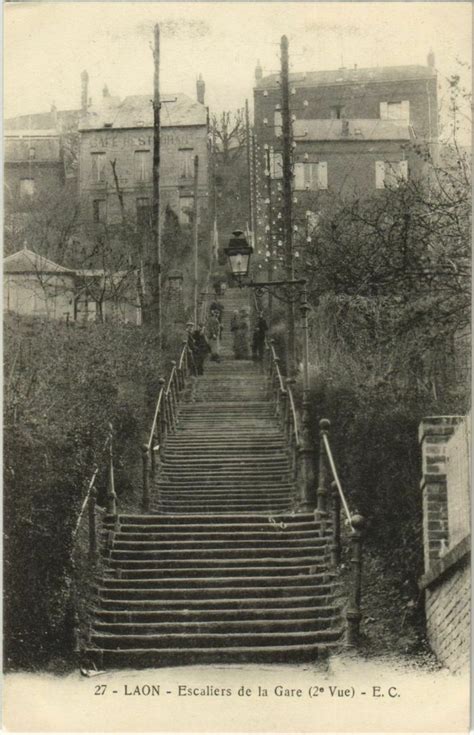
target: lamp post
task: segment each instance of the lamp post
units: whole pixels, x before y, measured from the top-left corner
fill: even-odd
[[[240,287],[254,288],[258,296],[266,292],[271,293],[278,299],[293,306],[299,301],[302,320],[303,334],[303,378],[302,425],[300,451],[301,463],[301,477],[300,494],[298,507],[300,511],[307,511],[316,508],[316,492],[314,480],[314,473],[313,452],[310,431],[309,386],[309,348],[308,317],[309,307],[307,296],[307,279],[295,279],[267,281],[247,281],[253,248],[248,243],[242,230],[235,230],[225,251],[228,258],[232,274]]]

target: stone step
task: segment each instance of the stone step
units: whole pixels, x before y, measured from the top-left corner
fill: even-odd
[[[259,623],[266,620],[290,621],[331,619],[340,615],[340,610],[335,605],[315,605],[307,607],[266,608],[260,607],[245,609],[238,607],[231,608],[207,607],[189,610],[105,610],[98,608],[93,611],[94,618],[109,623],[132,623],[136,622],[153,623],[190,623],[194,622],[211,623],[232,622],[236,619]]]
[[[337,641],[341,635],[341,628],[331,628],[324,631],[299,631],[265,632],[261,631],[244,633],[238,632],[212,633],[195,633],[186,635],[181,633],[143,634],[104,634],[94,632],[91,637],[91,643],[105,649],[120,649],[135,648],[152,649],[181,648],[186,649],[193,646],[206,647],[231,646],[235,644],[241,647],[250,645],[267,646],[276,646],[287,645],[291,641],[308,645],[320,642]]]
[[[293,663],[314,662],[319,659],[325,660],[331,652],[337,648],[337,642],[323,642],[316,644],[291,643],[287,641],[278,645],[257,646],[222,645],[209,648],[187,646],[182,649],[170,648],[150,649],[122,648],[114,650],[106,650],[99,648],[86,648],[84,654],[88,660],[94,663],[98,669],[123,667],[134,668],[141,668],[160,667],[172,665],[195,665],[241,663],[255,663],[284,664]]]
[[[260,575],[284,577],[297,576],[313,574],[322,574],[327,568],[320,557],[318,565],[314,559],[308,566],[297,565],[287,566],[279,565],[245,566],[239,565],[229,566],[229,564],[219,566],[213,565],[203,566],[202,562],[197,566],[189,566],[189,562],[183,561],[179,563],[175,562],[173,566],[164,566],[164,562],[160,567],[155,563],[152,568],[137,564],[135,569],[126,569],[109,566],[105,571],[105,579],[133,580],[144,579],[170,579],[174,577],[182,579],[186,578],[203,579],[210,577],[231,577],[235,576],[249,578]]]

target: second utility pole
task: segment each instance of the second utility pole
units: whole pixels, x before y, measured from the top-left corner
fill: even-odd
[[[290,280],[294,280],[294,268],[292,238],[292,173],[291,150],[292,141],[289,102],[289,73],[288,40],[286,36],[282,36],[281,41],[281,105],[283,149],[282,153],[283,163],[283,234],[285,253],[286,276]],[[286,364],[287,364],[287,376],[293,376],[296,371],[295,326],[295,311],[293,303],[288,303],[287,310],[287,326],[288,332]]]
[[[198,237],[199,233],[198,228],[198,217],[199,213],[198,208],[198,186],[199,164],[199,157],[195,154],[194,161],[194,175],[193,198],[193,234],[194,256],[194,318],[195,328],[198,328],[198,278],[199,274],[198,269],[199,258],[198,245]]]
[[[154,30],[154,97],[153,101],[154,119],[153,154],[153,189],[152,212],[152,240],[150,258],[150,296],[151,306],[150,320],[157,330],[160,347],[162,338],[161,311],[161,254],[160,231],[160,119],[161,106],[159,83],[160,53],[160,26],[156,24]]]

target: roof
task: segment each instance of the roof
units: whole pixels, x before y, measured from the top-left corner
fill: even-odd
[[[86,117],[81,120],[78,130],[120,129],[153,128],[153,105],[149,95],[133,95],[125,98],[122,102],[114,97],[104,98],[108,101],[99,107],[90,109]],[[161,127],[207,125],[207,108],[183,93],[162,95],[161,120]]]
[[[26,129],[31,130],[43,130],[55,128],[56,129],[65,130],[76,127],[80,117],[83,111],[79,110],[69,110],[57,111],[51,110],[47,112],[16,116],[4,120],[4,131],[22,130]]]
[[[3,271],[5,274],[12,273],[62,273],[74,276],[74,271],[59,265],[48,259],[43,256],[37,254],[26,248],[23,249],[5,258],[3,262]]]
[[[293,123],[293,132],[295,137],[310,141],[339,140],[345,141],[364,140],[410,140],[410,130],[408,125],[386,120],[374,119],[353,119],[349,120],[335,119],[319,119],[317,120],[298,120]],[[343,136],[343,124],[347,125],[347,131]]]
[[[326,71],[317,71],[298,73],[293,73],[289,75],[290,84],[297,87],[312,87],[323,85],[344,84],[362,82],[366,83],[375,82],[385,82],[436,78],[436,71],[432,67],[419,65],[408,65],[406,66],[361,68],[342,69]],[[256,88],[261,89],[279,86],[280,74],[272,74],[264,77],[256,83]]]

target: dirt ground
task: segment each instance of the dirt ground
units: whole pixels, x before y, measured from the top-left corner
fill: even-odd
[[[105,672],[88,676],[76,671],[63,676],[15,673],[6,676],[4,682],[4,729],[17,732],[45,731],[80,732],[383,732],[467,732],[469,728],[469,682],[467,676],[454,675],[419,658],[395,656],[366,657],[345,653],[316,664],[274,665],[193,666],[136,671],[126,670]]]

